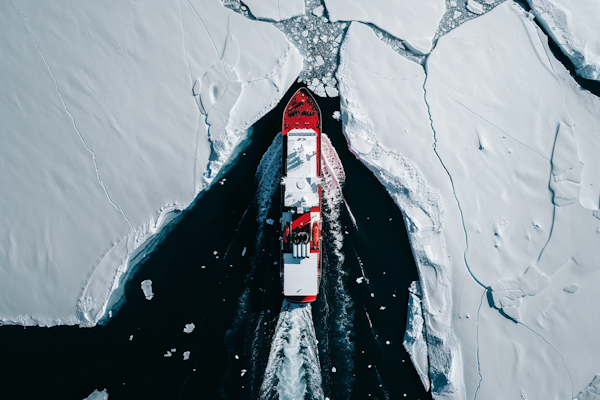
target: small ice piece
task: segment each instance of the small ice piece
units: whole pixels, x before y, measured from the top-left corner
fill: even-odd
[[[373,298],[375,296],[374,293],[371,293],[371,297]]]
[[[332,118],[338,121],[342,118],[341,117],[340,111],[334,111],[334,114],[333,112]]]
[[[266,223],[270,225],[273,225],[275,221],[273,219],[269,218],[267,220],[266,218]]]
[[[317,55],[315,58],[315,60],[317,64],[318,66],[319,64],[319,66],[324,64],[324,61],[321,55]]]
[[[239,359],[239,355],[235,355],[235,358],[236,360]]]
[[[335,367],[334,368],[333,366],[331,371],[334,373],[337,371]]]
[[[323,16],[324,11],[324,7],[322,6],[321,6],[314,8],[312,12],[315,16],[319,17]]]
[[[472,13],[480,15],[484,13],[483,6],[479,3],[473,0],[468,0],[467,5],[467,9]]]
[[[335,87],[331,86],[326,86],[325,89],[326,92],[329,97],[337,97],[339,94],[338,90]]]
[[[303,38],[304,37],[307,37],[308,35],[308,31],[306,30],[305,29],[302,33]]]
[[[365,277],[360,277],[356,279],[357,284],[361,284],[363,282],[364,278]]]
[[[153,297],[152,284],[152,280],[148,279],[141,282],[141,287],[145,296],[147,300],[151,300]]]
[[[323,35],[322,34],[321,39],[323,42],[327,42],[328,41],[328,37],[327,35]]]
[[[242,369],[241,372],[240,376],[243,377],[247,371],[246,369]]]
[[[241,254],[243,256],[245,256],[247,248],[245,246]]]
[[[188,360],[190,356],[190,351],[185,351],[183,354],[183,360]]]
[[[171,357],[172,355],[173,354],[169,351],[167,351],[164,355],[165,358]]]
[[[213,250],[213,255],[217,255],[218,253],[219,252],[215,250],[214,252]]]
[[[111,317],[112,319],[112,310],[109,310],[108,314],[110,319]]]
[[[569,286],[563,288],[564,291],[568,293],[574,293],[578,290],[579,286],[578,284],[573,284]]]
[[[176,352],[176,348],[174,348],[170,350],[172,351],[170,352],[174,352],[172,353]]]
[[[195,328],[195,325],[192,323],[188,324],[186,324],[183,330],[184,333],[192,333]]]
[[[201,269],[205,269],[207,267],[203,265],[202,267],[201,265]]]
[[[130,335],[129,340],[130,341],[132,341],[134,336],[135,335]]]
[[[107,400],[109,396],[107,391],[105,389],[101,391],[99,391],[96,389],[85,399],[83,400]]]
[[[386,307],[384,306],[380,306],[379,310],[380,309],[382,311],[386,309]]]
[[[390,345],[390,341],[386,341],[386,343],[385,341],[386,345]]]

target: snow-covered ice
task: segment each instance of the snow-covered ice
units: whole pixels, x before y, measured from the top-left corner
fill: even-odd
[[[108,5],[103,3],[3,2],[0,6],[0,44],[3,56],[0,60],[2,134],[0,138],[0,187],[5,188],[0,199],[0,287],[0,320],[4,323],[30,325],[78,324],[91,327],[103,316],[110,293],[119,286],[119,279],[142,246],[152,244],[151,240],[212,181],[252,124],[275,106],[302,68],[302,57],[279,30],[265,22],[249,20],[223,7],[219,0],[193,0],[176,2],[125,2]]]
[[[153,298],[154,294],[152,288],[152,281],[148,279],[141,282],[141,288],[145,297],[147,300],[151,300]]]
[[[195,325],[192,323],[188,324],[186,324],[183,330],[184,333],[192,333],[195,328]]]
[[[596,0],[527,0],[538,21],[561,49],[571,60],[576,68],[577,74],[584,78],[592,80],[600,80],[600,3]]]
[[[325,0],[326,7],[331,21],[359,21],[373,24],[392,35],[402,40],[414,52],[420,54],[428,54],[432,46],[432,42],[441,19],[446,10],[445,0],[421,0],[417,1],[407,0],[392,1],[382,0],[372,0],[368,1],[356,0]]]
[[[305,7],[304,0],[287,0],[283,1],[277,0],[244,0],[244,3],[249,7],[251,12],[256,18],[274,21],[281,21],[305,14]]]
[[[461,25],[440,38],[425,65],[425,69],[386,49],[371,29],[353,22],[342,45],[339,75],[344,130],[353,152],[377,175],[404,213],[420,278],[421,299],[411,293],[406,345],[418,370],[425,371],[415,338],[423,325],[429,359],[429,379],[434,398],[491,398],[501,391],[504,398],[573,398],[594,382],[600,346],[594,335],[600,328],[594,305],[600,301],[598,263],[600,248],[597,244],[600,221],[593,216],[600,204],[600,167],[596,155],[600,149],[600,99],[581,89],[548,49],[547,39],[528,14],[512,2],[505,2],[486,14]]]

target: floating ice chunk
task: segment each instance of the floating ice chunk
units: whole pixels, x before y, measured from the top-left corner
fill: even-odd
[[[325,86],[325,90],[327,94],[327,96],[332,97],[337,97],[339,94],[338,90],[335,87],[331,86]]]
[[[386,309],[386,307],[384,306],[380,306],[379,310],[380,309],[382,311]]]
[[[249,7],[251,12],[256,18],[269,20],[278,22],[292,18],[301,15],[305,15],[305,9],[304,0],[287,0],[283,1],[277,0],[245,0],[244,3]]]
[[[337,370],[336,367],[332,367],[331,371],[334,373],[338,371]]]
[[[244,255],[245,256],[247,249],[248,248],[244,247],[241,254],[243,258]]]
[[[324,61],[321,55],[317,55],[315,58],[315,60],[317,64],[318,66],[319,64],[319,66],[324,64]]]
[[[195,325],[192,323],[188,324],[186,324],[182,332],[189,333],[187,334],[192,333],[195,328]]]
[[[172,347],[171,352],[175,353],[173,352],[176,352],[176,348],[173,348]]]
[[[356,279],[357,284],[361,284],[363,282],[364,278],[365,277],[360,277]]]
[[[318,6],[312,10],[312,12],[315,16],[319,17],[323,16],[324,11],[324,7],[322,6]]]
[[[341,117],[340,111],[334,111],[332,117],[334,119],[338,121],[342,118]]]
[[[240,375],[242,377],[246,374],[247,370],[246,369],[242,369]]]
[[[99,391],[96,389],[85,399],[83,400],[107,400],[109,396],[108,391],[107,393],[106,389]]]
[[[267,218],[265,222],[269,225],[273,225],[275,221],[273,219]]]
[[[484,13],[483,7],[481,4],[474,0],[468,0],[467,3],[467,9],[472,13],[480,15]]]
[[[132,341],[134,336],[135,335],[130,335],[129,340],[130,341]]]
[[[421,0],[417,1],[407,0],[390,1],[384,0],[372,0],[368,1],[358,0],[325,0],[326,7],[331,21],[357,21],[374,24],[379,28],[400,39],[414,52],[420,54],[429,53],[438,26],[446,9],[444,0]]]
[[[188,360],[190,356],[191,352],[190,354],[190,351],[185,351],[183,354],[183,360]]]
[[[172,355],[171,351],[167,351],[164,355],[165,358],[171,357]]]
[[[593,0],[527,0],[533,13],[541,25],[573,63],[579,76],[592,80],[600,80],[600,33],[598,29],[598,15],[600,15],[600,2]]]
[[[152,281],[148,279],[141,282],[141,288],[147,300],[151,300],[153,298]]]

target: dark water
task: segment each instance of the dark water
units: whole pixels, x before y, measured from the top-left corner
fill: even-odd
[[[299,85],[295,85],[273,111],[257,122],[245,153],[218,179],[227,178],[224,185],[216,184],[201,195],[193,207],[183,215],[158,247],[132,274],[125,287],[126,300],[106,325],[88,329],[75,327],[29,328],[6,326],[0,328],[0,354],[3,366],[0,380],[3,389],[0,398],[21,399],[40,398],[83,399],[95,389],[107,389],[110,399],[254,399],[261,384],[282,299],[277,267],[272,262],[278,259],[278,234],[275,228],[261,228],[256,220],[257,213],[255,173],[261,158],[279,131],[284,105]],[[402,346],[407,310],[407,288],[417,275],[401,213],[374,176],[349,152],[341,131],[341,123],[330,118],[334,110],[339,110],[339,99],[318,99],[323,115],[323,124],[343,163],[347,176],[344,195],[359,229],[354,228],[345,205],[341,210],[341,222],[345,235],[341,259],[330,252],[331,269],[325,263],[321,295],[312,310],[319,349],[324,394],[332,399],[402,398],[415,399],[431,398],[424,390]],[[146,279],[153,280],[154,299],[146,301],[139,284]],[[191,334],[183,333],[184,324],[193,322],[197,327]],[[263,212],[277,221],[278,208],[274,207]],[[361,284],[355,282],[362,275],[361,267],[369,279]],[[182,360],[183,351],[191,351],[190,360]],[[162,356],[173,348],[177,349],[169,359]],[[263,236],[260,247],[255,246],[260,231]]]

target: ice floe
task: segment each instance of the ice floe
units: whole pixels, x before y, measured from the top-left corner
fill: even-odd
[[[358,21],[368,23],[372,23],[383,30],[400,39],[413,51],[418,54],[428,54],[432,46],[432,42],[441,19],[446,10],[445,0],[421,0],[417,1],[405,0],[396,1],[378,0],[365,1],[357,0],[325,0],[326,7],[331,21]]]
[[[188,324],[186,324],[183,330],[184,333],[192,333],[195,328],[195,325],[192,323]]]
[[[594,217],[600,202],[597,158],[591,154],[600,150],[600,100],[580,87],[547,48],[547,38],[523,9],[509,1],[441,36],[423,68],[385,48],[380,37],[363,25],[353,22],[342,45],[339,75],[344,131],[353,152],[374,172],[403,211],[420,277],[422,293],[420,300],[429,359],[428,376],[434,398],[491,398],[501,389],[506,398],[574,398],[597,374],[594,364],[600,345],[589,333],[600,330],[598,318],[589,318],[590,304],[597,304],[600,274],[593,260],[600,258],[600,247],[596,244],[600,222]],[[421,327],[413,298],[406,327],[409,338]],[[419,352],[410,350],[414,364]],[[534,382],[547,382],[542,388]]]
[[[223,7],[219,0],[191,0],[165,3],[129,2],[110,5],[91,3],[69,8],[68,4],[8,2],[0,15],[1,45],[0,73],[3,134],[0,139],[0,187],[7,188],[1,197],[0,236],[0,274],[8,278],[0,280],[0,321],[10,324],[38,325],[75,324],[92,327],[103,315],[110,293],[119,287],[119,279],[145,245],[148,252],[156,235],[214,179],[250,126],[276,105],[302,68],[302,56],[277,28],[265,22],[247,19]],[[74,11],[64,14],[65,7]]]
[[[108,400],[109,395],[105,388],[104,390],[101,391],[95,390],[85,399],[83,400]]]
[[[141,288],[144,294],[144,295],[147,300],[151,300],[154,296],[152,288],[152,281],[148,279],[141,282]]]
[[[281,21],[305,14],[305,7],[304,0],[287,0],[283,1],[279,0],[244,0],[244,4],[247,5],[254,16],[260,19],[264,19],[274,21]]]

